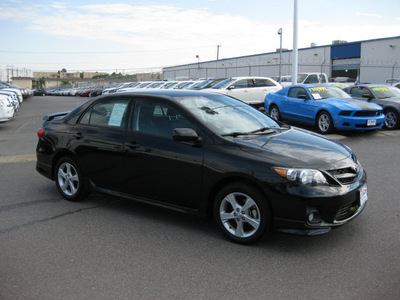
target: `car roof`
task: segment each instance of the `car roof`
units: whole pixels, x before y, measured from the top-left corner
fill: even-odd
[[[153,90],[153,89],[149,90],[143,89],[145,90],[134,90],[118,93],[119,97],[121,95],[128,95],[133,96],[131,95],[150,96],[157,96],[174,98],[177,97],[191,97],[209,95],[214,96],[218,94],[207,92],[194,90],[190,90],[162,89],[158,90],[158,89]],[[113,95],[115,96],[117,94],[110,94],[112,95],[107,94],[103,96],[105,97]]]
[[[375,87],[379,86],[386,87],[394,87],[394,86],[386,84],[375,84],[369,83],[367,84],[360,84],[352,86],[353,87],[361,86],[370,87]]]
[[[313,87],[337,87],[332,84],[298,84],[294,85],[291,85],[286,87],[287,90],[287,88],[300,87],[306,88]]]

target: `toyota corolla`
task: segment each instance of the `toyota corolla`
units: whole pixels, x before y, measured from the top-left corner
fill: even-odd
[[[92,190],[169,208],[196,215],[213,217],[223,234],[237,243],[252,243],[271,230],[307,234],[317,234],[324,233],[355,218],[365,207],[368,197],[366,173],[350,148],[320,135],[279,123],[261,112],[240,101],[224,95],[195,91],[141,91],[101,96],[88,101],[72,111],[45,115],[42,127],[38,130],[37,159],[36,171],[52,180],[63,197],[71,201],[83,200]]]

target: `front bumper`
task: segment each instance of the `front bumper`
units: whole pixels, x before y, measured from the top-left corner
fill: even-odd
[[[375,117],[377,116],[363,117],[338,116],[334,122],[334,127],[338,130],[374,130],[382,128],[384,124],[385,118],[384,114],[381,116]],[[375,120],[375,124],[377,125],[372,126],[367,123],[372,120]]]
[[[336,195],[332,194],[325,197],[314,197],[308,198],[297,196],[281,194],[274,199],[272,206],[274,215],[273,226],[274,230],[277,231],[296,234],[311,235],[323,234],[329,232],[331,229],[345,224],[357,217],[364,209],[368,200],[368,192],[365,171],[359,180],[348,186],[347,192]]]

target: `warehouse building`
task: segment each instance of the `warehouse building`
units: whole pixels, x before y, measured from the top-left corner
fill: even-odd
[[[384,83],[388,80],[400,78],[400,36],[354,42],[338,41],[333,41],[331,45],[319,46],[312,45],[308,48],[298,49],[298,73],[314,72],[325,73],[328,77],[343,81],[355,81],[357,76],[361,82]],[[163,80],[178,80],[243,76],[265,76],[270,77],[278,75],[281,67],[281,75],[291,75],[293,50],[282,49],[275,52],[216,60],[169,67],[163,68]]]

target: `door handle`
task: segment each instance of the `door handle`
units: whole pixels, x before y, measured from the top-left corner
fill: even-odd
[[[125,146],[129,148],[134,149],[139,148],[140,146],[137,142],[133,141],[134,142],[125,143]]]
[[[77,133],[72,136],[77,139],[78,139],[78,140],[83,138],[83,134],[81,133]]]

